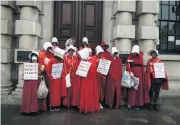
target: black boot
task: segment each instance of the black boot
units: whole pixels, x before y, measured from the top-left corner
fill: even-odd
[[[148,109],[151,110],[153,109],[153,105],[150,101]]]
[[[161,110],[160,109],[160,105],[156,103],[155,105],[154,103],[154,109],[157,111]]]

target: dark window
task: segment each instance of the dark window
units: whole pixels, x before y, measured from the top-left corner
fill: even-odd
[[[159,13],[159,17],[158,18],[159,20],[158,24],[159,28],[159,45],[157,45],[157,47],[161,54],[162,53],[180,53],[180,2],[174,1],[160,1],[159,9],[160,9]]]

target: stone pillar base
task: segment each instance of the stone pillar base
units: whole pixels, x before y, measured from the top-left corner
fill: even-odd
[[[18,91],[13,91],[12,94],[8,95],[7,96],[7,92],[1,92],[1,104],[4,105],[21,105],[22,96],[22,92]]]

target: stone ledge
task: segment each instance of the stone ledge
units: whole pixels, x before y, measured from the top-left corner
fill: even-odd
[[[15,30],[15,34],[20,35],[35,35],[39,37],[41,34],[41,25],[38,23],[34,21],[22,20],[16,20],[16,22],[15,26],[16,26]]]
[[[24,6],[34,7],[38,9],[40,11],[42,11],[42,5],[41,1],[17,1],[16,5],[20,7],[26,7]]]
[[[15,24],[8,20],[6,20],[2,19],[1,22],[1,34],[10,35],[14,35],[14,30]]]
[[[5,49],[1,48],[0,50],[1,54],[1,63],[9,63],[13,62],[13,58],[14,60],[13,55],[13,50],[11,49]]]
[[[16,1],[6,1],[2,0],[1,3],[1,5],[10,7],[15,10],[16,10]]]
[[[114,14],[118,13],[119,12],[135,12],[136,10],[136,1],[132,1],[134,0],[130,1],[116,1],[115,7],[115,11],[114,9],[115,13]]]
[[[159,2],[157,1],[137,1],[137,8],[136,15],[145,14],[145,13],[158,14],[159,12]]]
[[[135,37],[135,25],[116,25],[118,26],[114,27],[113,32],[113,39],[122,38],[134,39]]]
[[[180,55],[165,55],[161,54],[159,55],[160,59],[162,59],[163,61],[167,61],[165,60],[170,61],[180,61]]]
[[[137,29],[138,34],[137,35],[137,39],[145,39],[143,40],[148,39],[150,39],[155,40],[159,38],[158,33],[159,35],[159,27],[155,27],[145,26],[139,26]]]

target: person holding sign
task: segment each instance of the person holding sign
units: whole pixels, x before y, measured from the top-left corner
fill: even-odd
[[[41,68],[41,73],[45,76],[45,80],[47,84],[48,82],[46,78],[46,67],[50,59],[54,57],[53,51],[53,47],[51,43],[49,42],[45,42],[43,46],[43,50],[41,52],[40,50],[39,57],[39,65]],[[49,105],[49,95],[47,98],[47,105]],[[48,83],[47,86],[48,88]]]
[[[128,57],[127,59],[127,63],[126,65],[127,69],[130,74],[130,75],[132,78],[135,77],[139,78],[139,84],[137,90],[134,88],[132,88],[128,89],[128,109],[131,110],[133,109],[131,108],[136,108],[136,109],[140,107],[138,106],[143,106],[144,104],[144,97],[143,88],[144,84],[143,86],[144,80],[143,81],[144,73],[144,69],[143,58],[143,54],[139,51],[139,47],[138,45],[134,45],[132,49],[131,53]]]
[[[51,58],[48,63],[46,68],[47,74],[46,74],[48,78],[49,90],[49,103],[50,109],[51,111],[55,111],[59,110],[59,107],[61,104],[61,75],[63,64],[63,60],[62,60],[64,56],[65,50],[63,50],[59,48],[55,48],[54,51],[54,58]]]
[[[24,79],[23,92],[22,96],[21,111],[19,112],[24,113],[37,113],[39,109],[40,110],[46,111],[46,101],[41,100],[43,101],[39,102],[42,103],[44,102],[43,107],[38,107],[38,103],[37,90],[39,85],[38,74],[38,59],[39,55],[38,52],[34,51],[29,54],[30,63],[27,64],[29,65],[24,64],[24,73],[23,75]]]
[[[80,81],[81,80],[79,76],[77,74],[76,76],[76,71],[78,67],[79,63],[78,58],[76,54],[74,54],[76,50],[76,48],[72,45],[70,45],[67,49],[68,53],[69,54],[65,55],[64,59],[63,76],[62,88],[63,90],[62,94],[63,98],[63,105],[70,107],[71,106],[79,106],[78,95],[79,95]]]
[[[112,108],[113,104],[113,101],[116,93],[116,105],[115,107],[116,109],[119,108],[121,99],[121,86],[122,70],[122,62],[121,58],[118,57],[118,52],[116,48],[117,47],[112,47],[112,57],[110,58],[111,64],[109,71],[109,74],[107,78],[107,84],[105,94],[106,94],[105,97],[106,105],[107,103],[109,107]]]
[[[48,63],[50,59],[54,57],[53,51],[53,47],[51,43],[49,42],[45,42],[43,46],[44,51],[43,49],[39,54],[39,63],[41,67],[41,70],[44,71],[46,66]]]
[[[106,76],[102,74],[98,73],[97,75],[98,75],[97,79],[98,77],[98,82],[99,94],[99,98],[100,102],[104,101],[105,88],[106,84]],[[102,58],[103,60],[102,54],[104,51],[101,46],[98,45],[95,49],[98,61],[98,65],[100,61]],[[100,103],[100,108],[103,109],[103,107]]]
[[[169,89],[168,84],[168,78],[164,68],[164,63],[162,63],[161,59],[158,58],[158,51],[156,50],[151,50],[150,52],[149,50],[149,55],[153,57],[152,58],[148,60],[146,71],[147,84],[146,91],[149,92],[150,102],[151,100],[149,107],[151,110],[152,106],[155,110],[159,110],[158,108],[157,101],[158,103],[159,93],[162,86],[162,89],[167,90]],[[160,67],[157,67],[158,66]]]
[[[97,73],[98,59],[96,55],[92,55],[92,57],[89,57],[90,54],[88,49],[86,47],[79,52],[79,55],[83,61],[90,63],[90,68],[86,77],[82,77],[82,81],[80,91],[80,113],[82,113],[86,114],[90,112],[99,112],[100,110],[99,98],[98,87]]]

